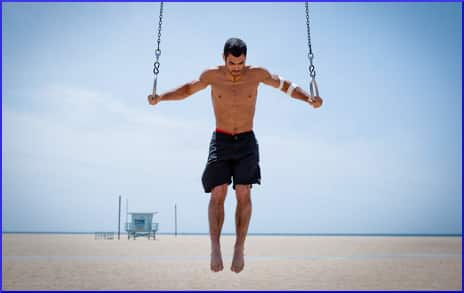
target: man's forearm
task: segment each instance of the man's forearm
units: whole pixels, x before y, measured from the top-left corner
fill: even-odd
[[[296,88],[291,92],[290,97],[306,102],[310,104],[315,108],[318,108],[322,106],[323,100],[318,96],[314,96],[314,97],[310,95],[305,91],[301,88],[295,85],[292,85]],[[291,91],[291,87],[290,90]]]
[[[310,97],[302,88],[294,84],[290,81],[284,80],[286,81],[282,81],[282,85],[281,90],[292,98],[307,102]]]
[[[190,95],[189,88],[189,84],[186,84],[182,86],[173,90],[172,90],[160,95],[160,101],[168,101],[181,100],[186,98]]]
[[[297,86],[291,95],[291,97],[305,102],[308,102],[308,100],[310,97],[302,88],[298,87]]]

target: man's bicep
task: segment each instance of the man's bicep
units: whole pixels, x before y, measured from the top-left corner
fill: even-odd
[[[206,88],[209,84],[203,80],[201,79],[193,81],[189,84],[189,95],[191,95]]]
[[[192,82],[191,82],[190,86],[191,94],[195,93],[206,88],[209,84],[210,85],[212,77],[212,72],[210,69],[206,69],[208,70],[203,71],[198,79]]]
[[[275,88],[278,88],[280,84],[280,79],[278,75],[270,75],[269,77],[264,80],[263,81],[264,84],[271,86]]]
[[[286,91],[294,85],[293,89],[297,86],[290,81],[285,79],[278,75],[272,74],[268,73],[270,72],[265,71],[264,76],[265,78],[261,81],[264,83],[268,85],[278,89],[284,92],[288,92]]]
[[[262,72],[263,76],[262,82],[265,84],[276,88],[280,86],[280,78],[278,75],[272,74],[268,71],[264,69],[263,70]]]

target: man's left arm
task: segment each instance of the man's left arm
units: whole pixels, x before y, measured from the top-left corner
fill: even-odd
[[[311,96],[305,91],[300,87],[290,81],[286,80],[279,76],[271,74],[265,69],[260,68],[262,78],[261,82],[270,86],[277,88],[291,97],[297,99],[301,100],[310,104],[315,108],[319,108],[322,104],[323,100],[318,96]]]

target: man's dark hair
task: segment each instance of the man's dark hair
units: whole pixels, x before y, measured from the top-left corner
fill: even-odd
[[[224,46],[224,51],[223,53],[226,58],[229,54],[231,54],[236,57],[240,57],[243,53],[246,57],[247,52],[247,48],[246,43],[242,40],[238,38],[231,38],[226,41],[226,42]]]

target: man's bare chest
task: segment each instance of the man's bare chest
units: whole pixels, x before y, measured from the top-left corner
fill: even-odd
[[[245,101],[249,99],[255,99],[257,95],[258,83],[254,82],[243,82],[239,83],[223,83],[213,84],[211,88],[212,90],[212,95],[213,99],[215,99],[226,102],[232,102]]]

